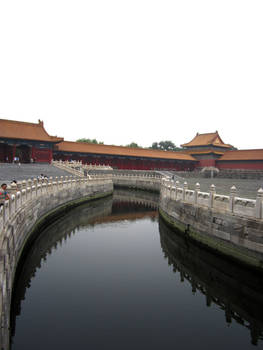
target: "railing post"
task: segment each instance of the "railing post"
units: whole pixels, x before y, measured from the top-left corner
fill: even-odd
[[[257,193],[256,202],[255,210],[255,214],[256,218],[261,219],[263,218],[263,212],[262,214],[263,205],[262,207],[263,195],[263,189],[261,188],[260,188]]]
[[[185,201],[185,192],[188,188],[188,185],[186,181],[185,180],[183,187],[183,201]]]
[[[198,193],[200,190],[200,184],[198,183],[197,182],[195,186],[194,199],[194,203],[197,204],[198,200]]]
[[[230,190],[229,208],[229,209],[233,214],[234,208],[234,202],[237,192],[237,190],[235,186],[233,185]]]
[[[209,207],[212,208],[213,206],[213,204],[214,196],[216,192],[216,188],[214,184],[213,183],[210,187],[210,191],[209,202]]]
[[[29,191],[30,199],[31,201],[32,197],[32,181],[33,180],[29,179],[27,181],[27,191]],[[27,196],[28,198],[28,195]]]
[[[59,180],[57,175],[55,178],[55,191],[58,191],[59,187]]]
[[[177,200],[178,188],[179,188],[180,182],[177,180],[175,183],[175,200]]]

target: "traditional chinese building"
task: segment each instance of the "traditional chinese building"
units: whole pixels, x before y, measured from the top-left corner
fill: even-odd
[[[56,143],[63,141],[63,138],[54,137],[49,135],[44,128],[43,122],[39,120],[37,124],[10,120],[0,119],[0,162],[12,162],[16,156],[22,164],[32,161],[37,162],[45,162],[50,163],[53,156],[53,148]]]
[[[100,144],[85,143],[62,141],[64,142],[59,143],[54,147],[53,156],[54,160],[80,160],[84,163],[93,164],[102,164],[109,165],[114,168],[123,169],[150,170],[164,169],[169,170],[193,170],[197,162],[191,155],[180,152],[162,151],[149,149],[118,146],[112,146]]]
[[[219,135],[217,131],[213,133],[207,133],[201,134],[197,133],[195,137],[189,142],[182,145],[180,145],[184,148],[183,152],[191,155],[199,161],[197,167],[201,168],[211,166],[216,167],[216,160],[221,158],[225,152],[234,148],[233,146],[224,143]]]
[[[201,168],[213,166],[219,169],[240,169],[263,170],[263,149],[249,150],[235,150],[233,146],[224,143],[219,135],[217,131],[213,133],[197,134],[191,141],[182,145],[183,150],[179,152],[165,151],[141,148],[135,148],[119,146],[64,141],[64,139],[59,137],[49,135],[44,128],[43,122],[39,120],[38,123],[30,123],[0,119],[0,162],[12,162],[16,156],[22,164],[32,161],[50,163],[52,159],[59,160],[80,160],[84,163],[102,165],[108,165],[118,169],[155,170],[193,170],[197,168]]]
[[[136,169],[149,170],[153,169],[186,170],[193,170],[195,166],[196,161],[191,155],[178,152],[170,152],[138,148],[133,148],[118,146],[113,146],[74,142],[65,141],[61,138],[49,135],[44,128],[43,122],[39,120],[38,124],[0,119],[0,162],[12,162],[16,156],[22,164],[32,161],[50,163],[52,159],[59,160],[80,160],[84,163],[101,165],[106,164],[118,169]]]

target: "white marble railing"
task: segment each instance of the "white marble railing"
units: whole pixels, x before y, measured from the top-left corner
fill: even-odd
[[[36,179],[24,181],[21,182],[16,185],[12,184],[9,190],[10,199],[5,201],[1,207],[0,205],[0,239],[1,237],[1,232],[8,221],[15,215],[17,211],[29,201],[36,200],[43,195],[52,194],[62,191],[73,186],[80,186],[84,183],[89,186],[93,186],[99,183],[103,183],[112,182],[112,175],[108,174],[104,174],[102,175],[94,175],[87,177],[83,178],[70,176],[50,178],[42,179],[40,180]]]
[[[253,199],[241,198],[237,196],[237,190],[234,185],[230,190],[230,194],[229,196],[217,194],[215,186],[211,184],[210,192],[201,192],[199,183],[196,184],[195,190],[189,190],[187,182],[185,182],[181,188],[178,181],[175,182],[167,178],[163,178],[161,182],[161,198],[163,199],[167,198],[172,200],[185,202],[190,204],[212,208],[219,211],[227,211],[240,216],[244,216],[263,220],[263,190],[261,187],[257,193],[257,197],[254,201]]]
[[[144,179],[159,180],[157,181],[161,182],[162,176],[160,175],[156,175],[144,173],[141,174],[137,173],[132,174],[130,173],[125,174],[126,173],[119,173],[114,173],[112,174],[113,178],[130,179]]]
[[[95,170],[111,170],[113,169],[109,166],[103,165],[81,164],[83,163],[80,161],[54,161],[53,159],[52,164],[55,166],[63,170],[65,170],[77,176],[81,177],[85,176],[85,175],[84,171]]]

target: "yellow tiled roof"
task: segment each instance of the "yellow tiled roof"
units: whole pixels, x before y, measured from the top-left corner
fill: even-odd
[[[207,146],[211,145],[219,147],[230,148],[232,148],[232,146],[224,143],[219,135],[217,131],[214,133],[209,133],[201,134],[197,133],[195,137],[189,142],[182,145],[180,146],[184,147],[203,146]]]
[[[196,161],[191,155],[180,152],[164,151],[148,149],[140,148],[135,148],[120,146],[114,146],[99,144],[86,143],[76,142],[64,141],[58,144],[57,143],[55,150],[59,151],[98,154],[122,156],[142,157],[153,158],[165,159],[176,160],[181,160]]]
[[[218,160],[220,161],[228,161],[237,160],[263,160],[263,149],[253,149],[249,150],[242,150],[226,151],[223,156]]]
[[[44,128],[43,122],[39,120],[38,124],[9,120],[4,119],[0,119],[0,138],[19,139],[31,140],[42,141],[55,142],[59,142],[63,140],[63,138],[54,137],[49,135]]]

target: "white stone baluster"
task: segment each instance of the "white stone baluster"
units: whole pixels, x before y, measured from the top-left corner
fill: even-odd
[[[194,203],[197,204],[198,202],[198,194],[200,191],[200,184],[198,183],[196,183],[195,188],[194,199]]]
[[[175,199],[177,200],[178,193],[178,189],[180,185],[180,182],[177,180],[175,183]]]
[[[183,201],[185,201],[185,192],[188,188],[188,186],[187,182],[184,182],[183,189]]]
[[[230,190],[229,206],[229,210],[232,212],[234,212],[234,203],[237,192],[237,188],[233,185]]]
[[[261,188],[260,188],[257,193],[256,203],[255,210],[255,217],[259,219],[262,219],[263,217],[263,189]]]
[[[214,196],[216,193],[216,188],[214,184],[213,183],[210,187],[209,202],[209,207],[212,208],[213,206]]]

